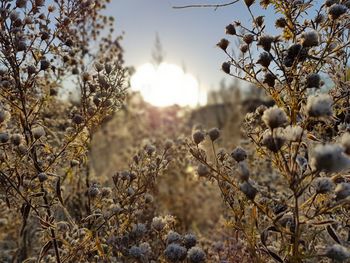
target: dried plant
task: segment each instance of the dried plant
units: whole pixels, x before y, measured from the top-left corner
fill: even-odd
[[[194,132],[188,146],[191,154],[199,162],[198,175],[216,182],[230,211],[228,222],[234,230],[236,242],[242,242],[248,253],[243,257],[246,262],[266,262],[271,260],[279,262],[325,262],[329,260],[348,262],[350,255],[349,244],[349,231],[350,179],[348,175],[350,161],[349,152],[349,77],[348,73],[350,53],[349,31],[350,25],[349,1],[325,1],[318,9],[314,6],[318,1],[260,1],[261,8],[272,6],[278,15],[275,25],[281,33],[275,37],[267,32],[263,16],[256,16],[252,9],[255,1],[244,0],[247,12],[251,16],[252,26],[246,26],[237,20],[226,27],[226,33],[242,43],[238,51],[230,53],[230,41],[224,37],[217,45],[228,55],[228,61],[223,63],[222,70],[229,75],[251,83],[265,91],[274,101],[276,105],[272,107],[261,106],[254,112],[247,114],[244,124],[245,137],[253,143],[254,149],[246,143],[245,148],[237,147],[230,153],[224,150],[217,150],[216,144],[220,137],[220,131],[215,128],[207,131],[199,130]],[[209,140],[213,146],[211,150],[205,150],[200,146],[204,140]],[[207,156],[213,153],[215,157],[211,162]],[[272,169],[268,169],[268,163],[272,163]]]

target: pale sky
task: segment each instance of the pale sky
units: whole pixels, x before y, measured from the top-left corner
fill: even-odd
[[[226,56],[216,47],[216,43],[223,37],[227,37],[230,40],[234,41],[234,37],[225,36],[225,26],[231,22],[239,20],[247,25],[252,22],[250,17],[242,1],[233,5],[215,10],[211,8],[200,8],[182,9],[178,10],[171,8],[176,5],[198,4],[213,4],[231,2],[227,0],[216,1],[200,0],[112,0],[107,9],[107,14],[116,17],[116,26],[117,32],[125,31],[125,37],[122,43],[125,50],[125,58],[127,66],[133,66],[137,68],[143,64],[151,61],[151,55],[154,45],[156,32],[159,34],[165,54],[165,61],[169,63],[173,63],[180,66],[185,65],[187,72],[193,74],[198,80],[203,89],[216,88],[225,75],[220,69],[222,62],[226,61]],[[256,15],[265,15],[266,26],[271,29],[270,33],[274,34],[278,33],[274,26],[274,10],[270,9],[263,11],[256,2],[252,11]],[[317,1],[320,5],[321,0]]]

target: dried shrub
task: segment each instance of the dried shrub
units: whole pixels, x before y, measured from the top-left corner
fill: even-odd
[[[188,142],[189,153],[199,162],[198,173],[219,186],[230,215],[227,219],[228,223],[234,229],[236,242],[242,242],[248,254],[243,257],[250,262],[265,262],[272,260],[279,262],[316,262],[330,260],[348,262],[350,255],[347,240],[349,240],[349,192],[350,180],[348,175],[350,160],[347,150],[348,143],[349,85],[348,71],[350,54],[349,31],[350,26],[349,1],[327,1],[317,9],[313,6],[317,1],[259,1],[263,9],[272,6],[280,17],[275,22],[280,34],[273,36],[268,33],[262,16],[255,16],[252,7],[258,4],[253,1],[245,1],[250,16],[253,22],[251,26],[247,26],[238,21],[226,27],[226,33],[241,42],[240,52],[230,53],[230,40],[222,39],[217,45],[226,53],[228,60],[222,64],[222,70],[227,74],[253,84],[267,93],[277,105],[268,109],[265,105],[246,115],[244,126],[246,137],[254,146],[243,141],[245,150],[237,148],[231,152],[223,151],[217,152],[216,142],[209,133],[213,149],[203,150],[201,145],[208,133],[204,131],[193,133],[193,139]],[[217,157],[211,161],[207,156],[213,153]],[[267,169],[268,162],[272,165],[271,169]]]

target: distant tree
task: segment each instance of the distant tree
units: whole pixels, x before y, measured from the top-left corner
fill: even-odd
[[[155,43],[154,44],[154,48],[152,52],[152,59],[155,65],[160,65],[164,60],[164,53],[163,48],[161,43],[160,38],[158,33],[156,33]]]

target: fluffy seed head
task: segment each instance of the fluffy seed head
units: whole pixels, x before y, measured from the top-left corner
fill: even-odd
[[[296,142],[300,141],[303,135],[304,135],[304,131],[302,127],[298,126],[292,126],[288,125],[284,130],[284,136],[286,139],[287,140],[292,142]]]
[[[0,132],[0,143],[7,143],[10,139],[10,135],[6,132]]]
[[[245,4],[249,7],[256,1],[254,0],[244,0]]]
[[[345,5],[339,4],[335,4],[331,6],[328,11],[328,15],[330,19],[335,20],[339,18],[341,16],[346,13],[348,9]]]
[[[246,44],[241,44],[243,45],[239,45],[241,46],[239,47],[241,52],[244,53],[246,53],[248,50],[249,46]]]
[[[335,190],[336,198],[336,200],[341,200],[347,198],[349,195],[350,197],[350,183],[342,183],[338,184]]]
[[[176,232],[171,230],[172,231],[169,231],[166,237],[166,240],[167,244],[182,242],[181,241],[182,238],[180,234]]]
[[[268,85],[270,87],[274,87],[275,85],[276,76],[273,74],[269,72],[267,72],[264,77],[263,82],[263,83]]]
[[[104,67],[101,63],[97,62],[96,62],[94,66],[95,66],[96,71],[100,72],[101,71],[105,68]]]
[[[205,138],[205,133],[202,131],[198,130],[194,132],[192,136],[193,140],[197,145],[202,142]]]
[[[264,21],[264,16],[260,16],[256,17],[254,21],[257,26],[261,27],[263,25]]]
[[[19,8],[23,8],[26,7],[27,1],[28,0],[17,0],[16,2],[16,6]]]
[[[273,137],[270,133],[266,133],[263,137],[261,143],[264,146],[271,151],[276,153],[277,152],[281,149],[285,142],[285,138],[279,134]]]
[[[165,220],[161,217],[154,217],[152,220],[151,227],[158,231],[162,231],[166,224]]]
[[[314,73],[310,74],[306,77],[306,87],[309,88],[320,88],[321,83],[321,79],[319,75],[320,74]]]
[[[248,45],[250,45],[254,40],[254,35],[250,34],[245,34],[243,37],[243,41]]]
[[[259,55],[259,60],[258,58],[257,63],[263,66],[264,67],[268,68],[272,60],[272,58],[270,54],[266,52],[264,52]]]
[[[347,132],[343,134],[341,140],[341,145],[343,146],[344,150],[345,153],[349,155],[350,155],[350,133]]]
[[[32,65],[30,65],[27,67],[27,71],[29,75],[37,73],[36,72],[36,67]]]
[[[186,254],[187,252],[185,247],[179,245],[174,243],[175,244],[169,244],[166,248],[164,252],[164,254],[167,260],[171,262],[179,262],[185,259],[186,258]]]
[[[244,162],[240,162],[238,165],[238,171],[239,177],[241,181],[248,181],[249,179],[249,177],[250,173],[246,163]]]
[[[274,37],[269,35],[262,35],[258,40],[257,45],[262,46],[265,51],[270,51],[273,40],[274,42]]]
[[[331,116],[332,114],[332,107],[333,101],[331,97],[327,94],[321,94],[319,95],[313,95],[308,97],[306,108],[307,114],[311,117],[322,117]]]
[[[0,124],[4,123],[5,122],[9,119],[10,115],[9,112],[5,111],[5,110],[0,108]]]
[[[340,262],[344,262],[348,259],[350,258],[350,254],[349,250],[345,247],[338,244],[334,244],[326,249],[325,256],[333,260]]]
[[[82,123],[83,123],[84,119],[82,115],[78,114],[74,114],[73,118],[72,119],[73,123],[78,125]]]
[[[325,16],[322,14],[318,14],[314,19],[315,23],[318,23],[319,24],[325,21]]]
[[[187,257],[191,263],[204,263],[206,260],[206,255],[202,249],[198,247],[194,246],[196,247],[192,247],[188,252]]]
[[[144,258],[143,257],[142,249],[140,247],[136,246],[132,246],[129,250],[130,257],[131,256],[135,258],[138,259]]]
[[[328,144],[324,145],[318,144],[314,149],[311,155],[311,159],[310,164],[313,169],[318,171],[333,172],[339,172],[349,168],[350,166],[350,159],[346,157],[341,146],[334,144]]]
[[[40,61],[40,70],[46,71],[45,70],[49,69],[50,65],[50,62],[45,59],[44,59]]]
[[[39,173],[38,176],[39,181],[42,182],[46,181],[48,178],[47,174],[45,173]]]
[[[199,164],[197,168],[197,172],[198,176],[203,177],[207,177],[205,176],[209,175],[210,171],[208,167],[206,166],[208,165],[200,164]]]
[[[100,193],[100,191],[97,186],[94,185],[90,187],[88,191],[88,195],[92,198],[93,198],[97,197]]]
[[[156,147],[153,145],[149,143],[147,145],[146,143],[145,150],[147,153],[147,154],[151,156],[156,150]]]
[[[266,110],[265,111],[262,117],[263,122],[271,129],[277,128],[283,126],[288,120],[285,112],[277,106],[276,105],[272,107],[271,107]]]
[[[223,51],[227,51],[226,50],[230,42],[226,39],[224,38],[220,40],[217,44],[217,46],[223,50]]]
[[[46,135],[46,133],[43,127],[41,126],[37,126],[39,127],[36,127],[32,129],[32,133],[35,139],[38,139]]]
[[[147,231],[146,225],[142,223],[136,223],[138,224],[134,224],[132,230],[130,234],[134,237],[139,238],[143,237]]]
[[[246,152],[243,148],[239,147],[237,147],[232,151],[231,156],[232,158],[238,162],[244,161],[247,157],[247,153]]]
[[[334,185],[333,181],[330,178],[326,177],[320,177],[315,180],[315,189],[316,193],[321,194],[325,194],[329,192],[333,189]]]
[[[319,44],[319,34],[314,30],[306,32],[305,31],[302,35],[302,39],[301,42],[304,47],[309,47],[318,46]]]
[[[191,234],[186,234],[183,238],[183,242],[185,247],[188,249],[189,249],[195,246],[197,242],[197,239],[195,235]]]
[[[278,28],[283,28],[287,26],[287,20],[286,22],[285,18],[281,17],[282,18],[278,18],[275,23],[275,26]]]
[[[249,182],[246,181],[242,183],[239,186],[240,190],[244,193],[247,198],[251,200],[255,200],[254,199],[257,193],[257,189],[252,186]]]
[[[339,0],[326,0],[325,2],[325,6],[328,7],[333,6],[331,5],[335,4],[339,3]]]
[[[236,33],[236,30],[234,25],[232,24],[230,24],[226,26],[226,31],[225,29],[226,34],[233,35],[237,34]]]
[[[211,140],[213,141],[217,140],[220,136],[220,130],[217,128],[213,128],[209,130],[208,134]]]
[[[21,144],[23,138],[21,134],[14,134],[11,136],[11,140],[14,145],[17,146]]]
[[[224,62],[221,67],[223,71],[227,74],[230,74],[230,70],[231,64],[227,62]]]

